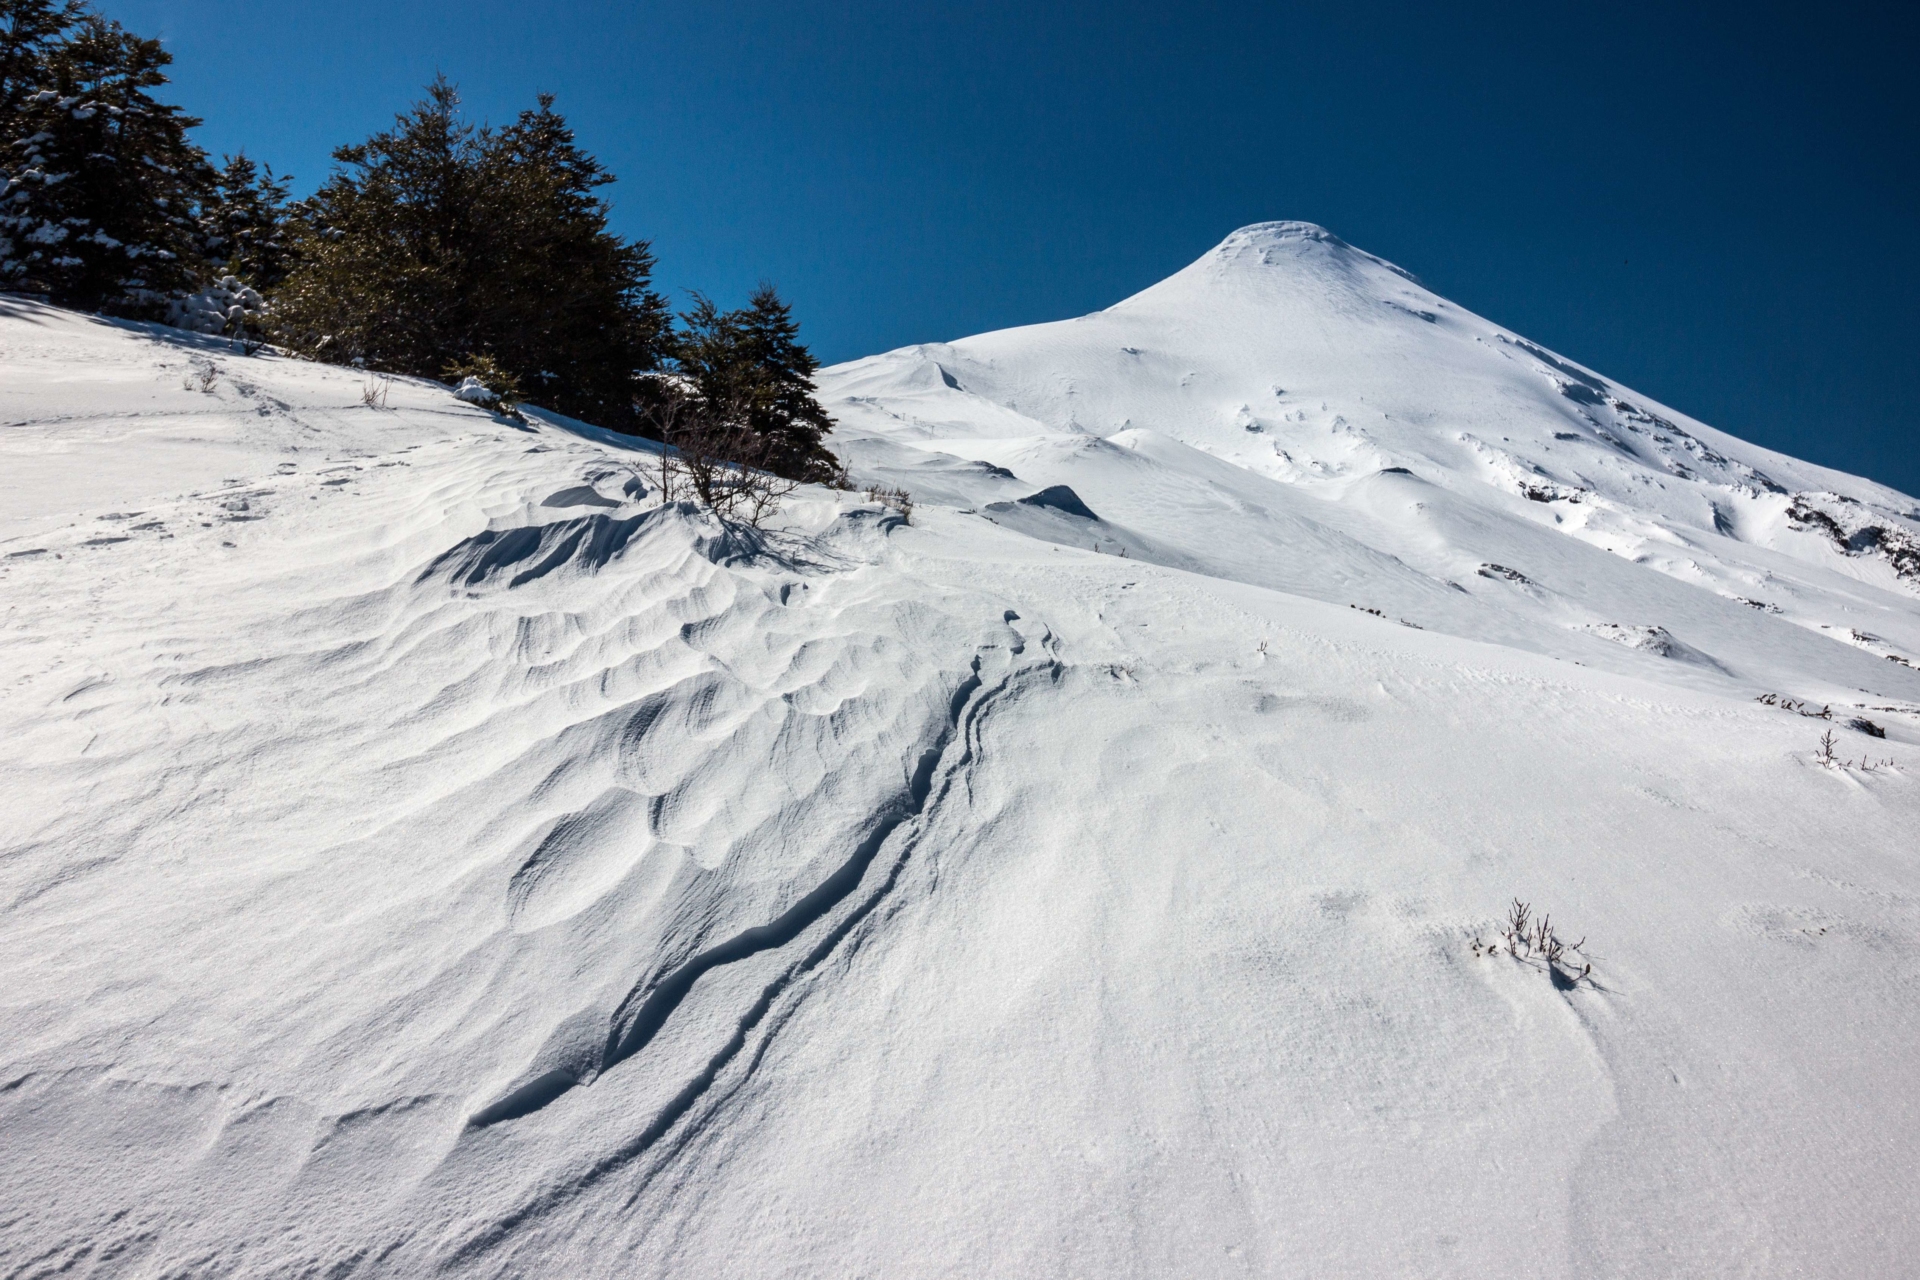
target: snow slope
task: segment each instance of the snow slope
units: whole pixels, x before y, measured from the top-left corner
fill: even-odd
[[[913,490],[911,525],[858,495],[806,490],[761,534],[656,499],[648,447],[549,416],[519,426],[405,379],[371,408],[364,376],[0,298],[0,1274],[137,1276],[1888,1275],[1920,1257],[1920,1013],[1920,578],[1911,498],[1742,444],[1468,314],[1316,227],[1252,226],[1170,280],[1092,317],[875,356],[822,375],[856,477]],[[1587,941],[1587,981],[1480,948],[1517,894]],[[1849,769],[1814,760],[1826,730]]]

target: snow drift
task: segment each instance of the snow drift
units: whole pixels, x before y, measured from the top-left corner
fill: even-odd
[[[376,400],[356,372],[230,352],[218,341],[0,299],[0,920],[0,1255],[8,1275],[745,1275],[1897,1274],[1915,1251],[1920,865],[1920,511],[1904,494],[1743,444],[1458,308],[1317,227],[1250,226],[1171,279],[1096,315],[858,360],[821,378],[854,477],[914,492],[913,524],[852,494],[807,490],[758,533],[654,497],[649,446],[531,411],[522,425],[407,379]],[[1484,950],[1515,895],[1586,939],[1588,977]]]

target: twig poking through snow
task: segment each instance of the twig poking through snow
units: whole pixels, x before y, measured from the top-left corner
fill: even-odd
[[[1531,905],[1515,898],[1510,905],[1505,923],[1499,934],[1505,946],[1484,944],[1476,937],[1471,945],[1475,956],[1492,956],[1504,949],[1510,957],[1522,960],[1540,960],[1550,972],[1571,970],[1573,955],[1582,954],[1586,939],[1584,935],[1578,942],[1567,943],[1559,937],[1553,928],[1550,915],[1532,916]],[[1584,960],[1582,969],[1571,977],[1573,983],[1591,979],[1591,962]]]
[[[1833,733],[1829,728],[1822,736],[1818,753],[1815,760],[1825,768],[1844,767],[1843,762],[1839,761],[1836,755]]]

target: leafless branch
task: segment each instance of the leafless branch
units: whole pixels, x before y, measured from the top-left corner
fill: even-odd
[[[675,379],[659,378],[641,415],[663,442],[659,460],[659,481],[663,502],[689,496],[724,519],[740,521],[757,528],[776,512],[782,499],[794,492],[800,484],[770,471],[772,452],[767,441],[750,426],[746,400],[709,401]]]

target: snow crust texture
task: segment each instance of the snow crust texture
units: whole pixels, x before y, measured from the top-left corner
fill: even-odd
[[[1920,1014],[1920,510],[1905,494],[1746,445],[1467,313],[1316,226],[1246,227],[1176,276],[1095,316],[880,355],[825,371],[821,388],[855,479],[912,491],[913,523],[852,493],[806,490],[763,532],[656,498],[651,447],[532,410],[515,422],[436,385],[229,351],[223,341],[0,301],[0,1274],[11,1276],[1904,1275],[1920,1233]],[[1570,968],[1487,949],[1516,895],[1586,946]]]

